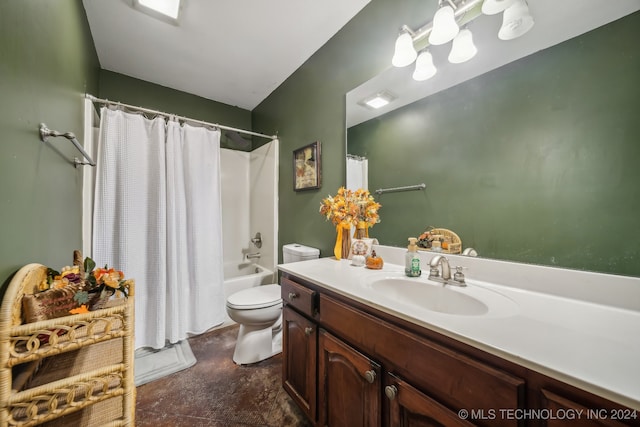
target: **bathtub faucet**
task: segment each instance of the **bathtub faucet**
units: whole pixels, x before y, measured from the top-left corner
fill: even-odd
[[[250,253],[246,255],[246,258],[249,259],[258,259],[262,256],[261,255],[258,251],[258,253],[254,253],[252,254]]]

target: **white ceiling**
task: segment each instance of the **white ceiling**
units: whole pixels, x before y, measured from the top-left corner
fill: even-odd
[[[460,83],[511,62],[579,35],[640,10],[640,0],[528,0],[529,9],[535,21],[534,27],[521,37],[508,41],[499,40],[497,34],[502,22],[502,14],[492,15],[481,15],[468,25],[473,35],[478,51],[475,57],[465,63],[459,64],[448,63],[447,58],[452,43],[430,47],[438,71],[434,78],[421,82],[414,81],[411,76],[414,66],[395,68],[391,66],[384,72],[351,91],[347,95],[347,127],[350,127]],[[383,90],[391,92],[399,98],[377,111],[358,104],[364,99]],[[426,16],[423,24],[430,22],[432,17]],[[389,65],[393,53],[389,51]]]
[[[131,0],[83,0],[91,32],[102,68],[248,110],[252,110],[286,79],[371,0],[184,0],[178,27],[146,15],[131,6]]]

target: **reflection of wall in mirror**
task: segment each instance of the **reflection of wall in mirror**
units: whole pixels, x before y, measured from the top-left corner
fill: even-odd
[[[348,129],[348,153],[368,157],[370,188],[401,186],[426,181],[427,191],[385,194],[379,200],[384,206],[384,215],[374,234],[382,244],[404,246],[408,236],[418,235],[430,225],[455,230],[466,246],[476,247],[481,256],[611,273],[640,276],[640,189],[639,146],[636,139],[640,133],[639,108],[640,90],[637,80],[640,63],[636,42],[640,37],[640,11],[599,29],[522,59],[402,108]]]

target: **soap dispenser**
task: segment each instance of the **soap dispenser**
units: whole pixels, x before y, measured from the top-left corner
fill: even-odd
[[[405,256],[405,272],[406,276],[411,277],[419,277],[421,274],[420,263],[420,259],[418,255],[416,241],[417,243],[417,239],[413,237],[408,238],[409,244],[407,252]]]

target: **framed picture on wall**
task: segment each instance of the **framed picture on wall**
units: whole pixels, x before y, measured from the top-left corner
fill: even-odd
[[[293,183],[294,191],[317,189],[321,187],[321,149],[320,142],[317,141],[293,151],[293,170],[294,168]]]

